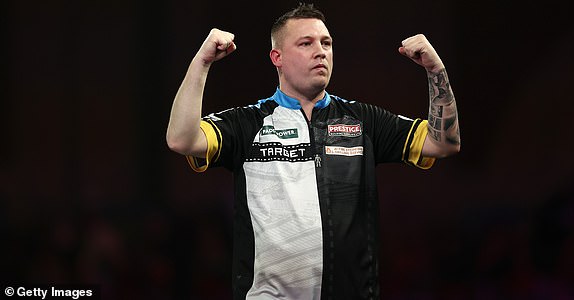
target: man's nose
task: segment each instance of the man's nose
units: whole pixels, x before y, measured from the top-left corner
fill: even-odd
[[[325,58],[327,54],[327,51],[321,42],[317,42],[319,43],[315,43],[315,53],[314,57],[317,58]]]

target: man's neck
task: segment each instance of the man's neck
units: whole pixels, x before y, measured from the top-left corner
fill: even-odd
[[[316,102],[318,101],[310,102],[312,101],[299,101],[301,105],[302,109],[306,116],[308,121],[310,121],[312,116],[312,112]]]
[[[290,97],[298,100],[306,116],[309,121],[311,120],[312,112],[314,107],[317,102],[324,98],[325,94],[325,90],[324,89],[316,93],[303,93],[291,90],[283,90],[280,86],[280,90],[285,94]]]

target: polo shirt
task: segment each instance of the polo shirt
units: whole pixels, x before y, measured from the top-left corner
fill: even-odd
[[[207,151],[205,159],[189,156],[187,160],[195,171],[202,172],[211,167],[223,166],[233,172],[235,196],[234,209],[232,282],[234,299],[379,299],[379,207],[375,168],[377,164],[401,162],[424,169],[431,168],[435,159],[421,156],[422,149],[427,132],[427,121],[399,116],[377,106],[344,99],[326,92],[324,98],[317,102],[313,110],[311,120],[307,119],[297,99],[289,97],[278,88],[273,96],[260,100],[254,105],[229,109],[203,117],[200,125],[207,138]]]

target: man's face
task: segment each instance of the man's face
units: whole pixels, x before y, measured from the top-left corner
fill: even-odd
[[[302,94],[315,93],[322,92],[328,84],[331,76],[333,64],[332,39],[325,25],[321,20],[315,19],[291,19],[286,24],[283,30],[279,47],[280,55],[279,64],[276,64],[280,71],[280,79],[281,87],[284,92],[293,91]]]

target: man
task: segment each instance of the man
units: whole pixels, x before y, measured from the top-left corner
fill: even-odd
[[[279,86],[274,95],[248,107],[231,109],[200,118],[204,85],[211,64],[236,50],[233,33],[213,29],[192,61],[174,101],[167,133],[167,142],[171,149],[186,156],[192,167],[200,172],[211,166],[224,166],[234,172],[235,194],[233,281],[234,299],[373,299],[379,298],[378,255],[379,228],[375,167],[378,163],[402,161],[421,168],[431,168],[435,158],[448,156],[459,151],[460,143],[456,105],[444,66],[434,49],[422,34],[403,40],[399,52],[425,68],[429,77],[430,105],[428,121],[414,120],[395,115],[379,107],[343,99],[326,92],[333,66],[332,39],[326,26],[323,14],[311,5],[302,4],[278,19],[272,27],[270,57],[278,72]]]

